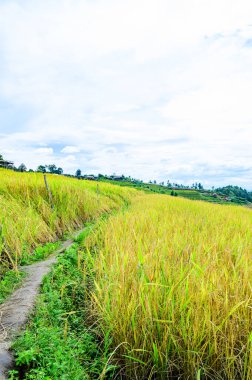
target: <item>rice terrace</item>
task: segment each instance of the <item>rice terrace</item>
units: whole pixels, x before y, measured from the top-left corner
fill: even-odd
[[[34,310],[30,315],[26,326],[14,336],[11,348],[14,355],[14,364],[9,373],[9,379],[115,379],[119,378],[136,379],[252,379],[252,314],[251,290],[252,270],[250,257],[252,249],[252,217],[250,208],[237,205],[221,205],[162,194],[150,193],[101,181],[80,180],[53,174],[47,174],[51,198],[45,185],[43,173],[22,173],[0,168],[1,238],[1,277],[0,294],[2,303],[16,289],[21,288],[26,279],[22,266],[45,260],[58,248],[59,242],[77,230],[83,229],[75,239],[73,244],[62,253],[44,279]]]

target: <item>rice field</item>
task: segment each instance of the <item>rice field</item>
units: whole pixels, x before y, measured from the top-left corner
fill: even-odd
[[[252,211],[243,207],[214,205],[207,203],[159,195],[145,195],[133,201],[129,209],[112,216],[104,223],[86,240],[84,250],[87,259],[83,269],[86,273],[89,257],[94,271],[94,287],[91,297],[91,311],[104,336],[111,335],[114,351],[111,362],[120,365],[121,371],[118,377],[129,379],[239,379],[252,380]]]
[[[83,226],[85,222],[96,220],[101,215],[118,209],[131,201],[136,194],[136,190],[124,188],[124,189],[104,183],[98,184],[91,181],[80,181],[76,179],[62,176],[47,174],[47,180],[52,195],[51,200],[45,185],[43,175],[39,173],[19,173],[4,169],[0,169],[0,278],[7,268],[16,269],[25,252],[26,256],[28,251],[31,255],[34,248],[41,244],[54,241],[58,238],[62,237],[65,232],[72,231]]]
[[[250,380],[252,375],[252,212],[248,208],[233,206],[223,206],[164,195],[146,194],[130,188],[46,174],[51,196],[47,191],[42,173],[18,173],[0,168],[0,278],[8,268],[16,269],[23,256],[32,255],[34,248],[42,244],[57,240],[65,234],[81,227],[87,222],[101,220],[83,243],[83,281],[87,283],[89,313],[93,325],[97,326],[100,335],[107,341],[111,340],[113,353],[99,379],[106,379],[108,366],[116,364],[118,371],[115,378],[132,379],[203,379]],[[109,216],[105,218],[98,218],[103,215]]]

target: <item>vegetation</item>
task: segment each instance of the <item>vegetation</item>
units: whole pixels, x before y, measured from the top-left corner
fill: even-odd
[[[162,184],[151,183],[145,183],[141,181],[135,180],[130,180],[126,178],[118,180],[109,179],[103,176],[98,177],[99,182],[100,181],[106,182],[122,186],[123,187],[132,187],[146,192],[147,193],[166,194],[174,196],[176,192],[176,194],[181,197],[187,198],[193,200],[201,200],[213,203],[224,204],[235,204],[244,205],[252,203],[252,194],[246,190],[236,186],[230,186],[209,190],[203,189],[202,183],[195,183],[189,188],[185,186],[177,184],[172,184],[168,182],[166,187],[163,182]]]
[[[252,326],[251,309],[252,268],[250,259],[252,248],[252,227],[251,210],[241,207],[213,205],[201,202],[191,202],[181,198],[147,195],[135,201],[128,211],[110,217],[106,224],[102,223],[98,231],[86,240],[86,258],[93,254],[94,281],[95,287],[92,293],[92,312],[101,326],[104,336],[110,331],[117,356],[126,377],[132,379],[179,377],[185,379],[239,379],[248,380],[252,378]]]
[[[164,181],[157,184],[157,180],[150,180],[148,184],[141,180],[133,178],[130,176],[123,176],[125,175],[118,176],[114,174],[109,176],[108,175],[100,174],[96,176],[92,174],[88,175],[82,175],[81,169],[77,169],[75,175],[64,174],[67,177],[89,180],[95,180],[101,182],[105,182],[125,187],[132,187],[147,192],[152,192],[160,194],[168,194],[174,196],[178,195],[187,198],[195,200],[202,200],[215,203],[224,204],[246,204],[251,206],[252,200],[252,192],[248,192],[247,190],[237,186],[231,186],[221,187],[214,190],[213,186],[211,190],[205,190],[203,186],[200,182],[194,182],[191,186],[187,186],[174,182],[173,184],[169,179],[165,185]],[[48,165],[38,165],[36,172],[41,173],[47,173],[63,175],[63,168],[58,167],[54,164],[50,164]],[[11,163],[6,162],[5,166],[15,171],[23,172],[27,172],[27,168],[23,163],[17,168]],[[0,154],[0,161],[4,157]],[[31,168],[28,172],[34,172]]]
[[[79,169],[77,169],[76,173],[76,177],[81,177],[81,170]]]
[[[106,364],[109,358],[108,350],[110,343],[109,338],[101,344],[97,336],[96,327],[85,326],[83,322],[90,318],[87,307],[88,297],[86,284],[87,278],[81,269],[83,261],[77,244],[66,252],[64,256],[59,257],[59,261],[50,274],[45,278],[36,309],[25,331],[16,342],[13,348],[15,353],[16,361],[16,369],[10,372],[10,379],[56,380],[61,379],[75,380],[98,379],[103,370],[107,378],[113,373],[114,367]]]
[[[32,253],[32,254],[28,251],[24,251],[22,255],[22,257],[20,261],[20,265],[29,265],[35,262],[40,261],[45,259],[57,249],[60,245],[60,241],[58,241],[54,243],[48,243],[44,245],[40,246],[37,247]]]
[[[239,201],[242,203],[242,201],[245,202],[252,202],[252,193],[247,191],[247,190],[237,186],[232,186],[230,185],[225,187],[219,188],[216,189],[216,192],[222,195],[229,197],[232,201],[236,202]]]
[[[10,270],[5,273],[5,276],[1,279],[0,284],[0,304],[2,304],[9,295],[21,285],[22,280],[25,276],[24,272],[15,270]]]
[[[9,170],[0,169],[0,255],[1,259],[0,272],[0,280],[7,269],[17,269],[18,265],[32,253],[37,246],[49,242],[54,242],[66,232],[79,228],[86,222],[95,220],[101,215],[119,208],[132,199],[136,194],[133,189],[123,189],[103,183],[98,185],[93,182],[78,180],[55,175],[47,175],[47,181],[49,185],[49,193],[44,182],[43,174],[37,173],[20,173]]]
[[[25,272],[18,268],[14,268],[16,269],[11,269],[6,271],[2,277],[0,283],[0,304],[4,302],[7,297],[15,290],[20,286],[25,276]],[[32,264],[37,261],[40,261],[45,259],[51,254],[60,246],[60,242],[58,241],[54,243],[48,243],[42,246],[38,246],[32,253],[25,251],[24,252],[20,261],[20,266]]]
[[[21,283],[23,274],[17,268],[45,258],[58,247],[57,241],[67,233],[86,225],[86,229],[76,240],[76,245],[63,255],[45,280],[37,306],[27,328],[14,345],[17,367],[10,375],[10,379],[40,380],[45,379],[163,379],[171,378],[194,379],[248,380],[252,378],[252,297],[252,268],[250,261],[252,246],[252,224],[251,209],[229,205],[235,203],[245,204],[251,201],[249,193],[240,188],[230,186],[212,191],[203,190],[198,182],[193,189],[175,188],[162,184],[135,182],[126,178],[109,180],[100,176],[98,181],[81,181],[81,171],[76,172],[77,178],[69,178],[54,172],[45,176],[42,168],[40,173],[22,172],[0,169],[0,303]],[[216,203],[225,203],[226,206],[194,201],[189,200],[206,200]],[[93,221],[99,221],[93,229]]]

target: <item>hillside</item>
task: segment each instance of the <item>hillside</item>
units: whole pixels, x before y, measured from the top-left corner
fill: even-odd
[[[174,378],[203,380],[208,379],[249,380],[252,376],[251,335],[252,328],[251,309],[252,268],[250,262],[252,247],[252,226],[251,209],[238,206],[213,204],[196,200],[197,191],[183,190],[191,199],[182,198],[182,193],[172,197],[165,194],[158,194],[154,185],[144,191],[103,182],[84,181],[57,175],[47,175],[48,190],[45,185],[43,174],[35,173],[18,173],[1,169],[0,174],[1,265],[0,299],[1,303],[14,288],[22,285],[19,269],[20,264],[41,260],[56,250],[58,241],[74,230],[85,227],[64,253],[53,258],[54,264],[50,272],[44,279],[35,309],[25,329],[14,343],[15,367],[10,376],[12,380],[67,379],[71,380],[94,379],[162,379]]]
[[[201,200],[206,201],[211,203],[224,204],[251,205],[250,204],[252,201],[252,194],[241,188],[237,186],[229,186],[213,190],[185,188],[178,187],[174,186],[172,187],[158,184],[150,183],[145,183],[141,181],[135,180],[130,181],[127,178],[119,180],[107,179],[103,176],[96,179],[102,182],[110,183],[124,187],[128,187],[133,188],[144,191],[147,193],[151,193],[173,195],[182,197],[187,198],[193,200]]]
[[[20,173],[0,168],[0,251],[1,257],[0,276],[10,267],[17,268],[23,257],[29,255],[39,245],[54,241],[63,237],[65,233],[81,227],[87,222],[95,221],[99,216],[117,209],[128,203],[137,194],[134,189],[124,189],[109,184],[89,182],[61,176],[47,174],[47,180],[51,194],[51,199],[44,182],[44,176],[40,173]]]

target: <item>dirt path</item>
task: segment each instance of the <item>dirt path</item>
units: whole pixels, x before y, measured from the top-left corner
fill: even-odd
[[[27,322],[30,313],[35,304],[36,297],[37,295],[44,276],[49,273],[51,267],[57,260],[57,255],[64,252],[66,248],[72,245],[74,241],[71,239],[65,241],[58,250],[46,260],[22,267],[22,270],[26,272],[27,275],[21,287],[14,292],[0,307],[0,380],[4,380],[8,379],[7,373],[8,369],[13,368],[14,362],[10,349],[13,338]]]

